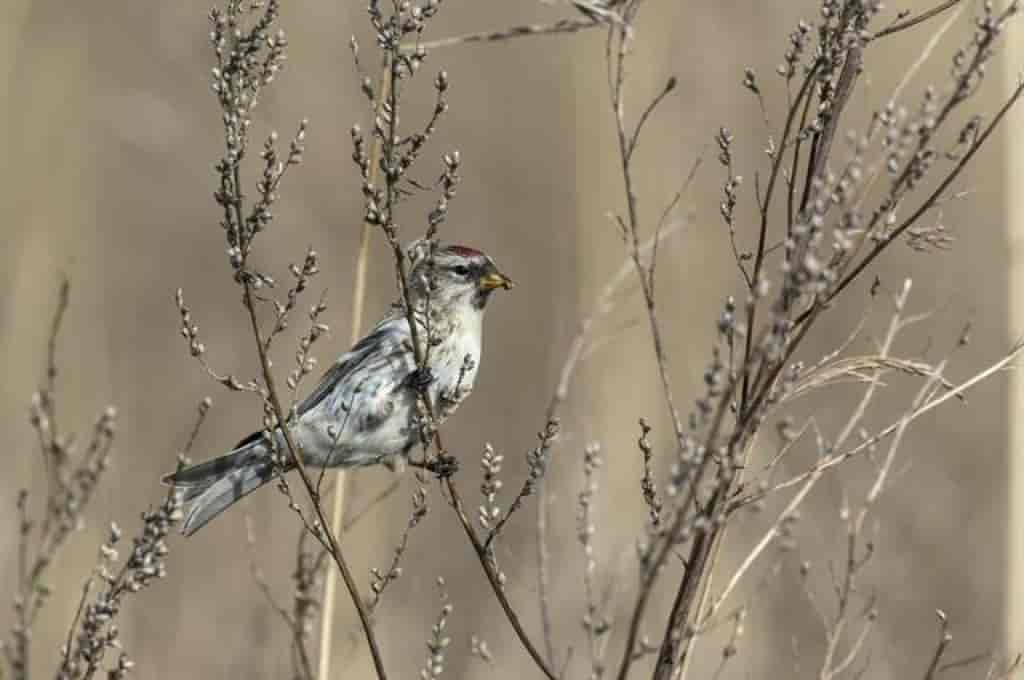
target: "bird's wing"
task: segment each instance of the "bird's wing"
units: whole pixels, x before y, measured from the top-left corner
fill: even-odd
[[[341,357],[326,371],[313,391],[298,404],[297,411],[300,416],[318,405],[329,395],[349,376],[363,368],[371,368],[369,364],[378,362],[380,350],[398,346],[409,336],[408,325],[404,317],[400,315],[391,315],[380,322],[365,336],[354,345],[350,351]]]

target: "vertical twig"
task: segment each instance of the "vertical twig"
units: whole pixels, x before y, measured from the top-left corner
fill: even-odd
[[[243,298],[256,342],[263,377],[267,391],[267,396],[286,444],[291,462],[295,465],[314,510],[321,530],[316,537],[323,541],[342,576],[358,615],[369,647],[377,676],[381,680],[387,680],[378,643],[357,586],[335,536],[328,523],[320,501],[320,495],[308,472],[288,424],[287,413],[280,402],[269,359],[266,353],[262,333],[257,319],[251,281],[246,276],[243,280]],[[238,173],[236,168],[236,183]]]
[[[371,224],[365,218],[361,225],[359,244],[353,288],[350,344],[355,344],[360,337],[364,312]],[[335,571],[329,570],[325,578],[320,636],[320,652],[317,677],[326,680],[330,677],[333,623],[336,598],[337,576]],[[341,533],[344,520],[343,513],[347,474],[344,468],[339,468],[336,474],[335,488],[330,526],[337,535]],[[380,115],[388,91],[389,53],[384,51],[378,80],[377,97],[374,107],[376,116]],[[375,184],[379,171],[382,146],[380,138],[375,136],[372,140],[368,180],[370,184]]]
[[[554,651],[553,632],[549,590],[550,586],[548,539],[547,507],[548,497],[545,477],[541,477],[537,482],[538,488],[536,531],[536,553],[538,577],[538,599],[543,639],[548,662],[553,668],[558,666]]]

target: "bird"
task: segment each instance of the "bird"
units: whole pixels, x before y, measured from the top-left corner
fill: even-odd
[[[352,467],[379,464],[394,465],[399,459],[408,461],[408,454],[422,439],[424,417],[419,406],[422,393],[434,411],[433,424],[438,425],[450,416],[472,391],[481,359],[483,314],[493,291],[512,288],[514,281],[499,270],[492,258],[476,248],[421,239],[406,248],[409,263],[406,290],[417,332],[414,338],[403,301],[394,304],[374,328],[327,369],[314,389],[296,405],[290,429],[304,464],[321,468]],[[181,533],[192,535],[245,496],[267,483],[292,466],[275,464],[273,441],[279,451],[288,450],[280,427],[271,435],[258,431],[243,439],[228,453],[166,475],[162,482],[175,488],[188,506]],[[422,369],[417,363],[413,340],[419,341],[424,357]]]

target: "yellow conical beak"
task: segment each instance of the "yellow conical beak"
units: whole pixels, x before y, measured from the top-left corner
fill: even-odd
[[[479,282],[480,288],[486,291],[502,288],[506,290],[511,289],[515,284],[510,278],[498,271],[495,270],[484,275]]]

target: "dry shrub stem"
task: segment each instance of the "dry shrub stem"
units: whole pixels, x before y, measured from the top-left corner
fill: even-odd
[[[745,335],[745,348],[737,371],[724,372],[717,355],[708,373],[709,399],[693,423],[709,423],[703,446],[693,449],[673,405],[653,295],[644,266],[637,259],[637,270],[649,315],[655,357],[680,448],[683,467],[697,472],[683,476],[684,500],[668,533],[654,536],[653,562],[642,567],[640,590],[630,623],[618,677],[625,680],[636,657],[635,644],[651,590],[673,545],[689,541],[684,569],[667,622],[654,674],[655,680],[669,680],[689,649],[688,622],[694,618],[701,583],[708,579],[715,547],[724,530],[728,500],[735,492],[752,442],[771,405],[795,384],[798,368],[789,368],[791,358],[823,311],[869,264],[937,203],[1019,96],[1019,90],[954,159],[954,165],[924,202],[895,228],[877,231],[883,216],[887,219],[934,165],[932,140],[954,110],[974,92],[1004,24],[1018,9],[1015,4],[1000,12],[987,5],[973,42],[956,56],[950,91],[926,94],[925,124],[900,130],[904,138],[889,136],[903,146],[883,161],[894,178],[887,196],[866,220],[860,217],[857,191],[867,150],[879,126],[896,130],[891,109],[877,115],[870,130],[838,175],[832,173],[834,140],[863,64],[863,53],[869,42],[866,29],[879,8],[871,3],[844,3],[839,10],[827,1],[818,35],[819,43],[795,102],[791,100],[780,142],[768,144],[772,167],[766,193],[758,198],[760,222],[746,309],[747,327],[737,327],[727,303],[728,321],[719,328],[731,348],[735,334]],[[631,168],[632,148],[624,119],[624,66],[640,1],[619,3],[620,24],[610,27],[606,53],[625,192],[626,216],[617,218],[627,244],[638,242],[639,221]],[[791,149],[793,176],[789,176],[784,282],[767,324],[760,329],[755,325],[765,290],[762,272],[767,261],[771,205],[786,152]],[[832,203],[844,210],[838,229],[847,231],[824,264],[819,262],[817,251]],[[722,163],[730,169],[723,214],[732,229],[735,183],[731,177],[730,133],[724,130],[719,136]],[[801,26],[780,75],[792,78],[811,32]],[[811,140],[799,212],[794,211],[800,144],[808,134]],[[814,97],[820,100],[814,124],[805,128],[803,121]],[[708,500],[691,512],[697,486],[708,486]],[[949,8],[944,6],[895,29],[908,28]],[[662,96],[657,96],[641,115],[636,134]],[[746,87],[761,96],[755,77],[749,69]],[[821,471],[814,472],[797,501],[803,500]],[[855,257],[870,235],[874,243],[863,258]],[[790,313],[803,301],[810,302],[794,320]],[[739,268],[745,273],[739,250],[734,247]],[[735,423],[729,425],[725,414],[733,410]],[[732,432],[720,440],[718,432],[726,427]],[[792,131],[795,120],[801,120],[801,130]]]
[[[872,40],[895,34],[914,27],[927,21],[952,8],[957,5],[961,4],[962,0],[946,0],[936,6],[917,15],[895,23],[872,36]]]
[[[35,432],[46,482],[40,503],[35,503],[30,488],[20,488],[15,499],[17,526],[16,580],[12,601],[14,618],[9,641],[0,639],[0,646],[13,679],[26,680],[32,676],[32,632],[40,613],[50,598],[51,588],[47,583],[50,568],[72,536],[84,524],[86,511],[107,469],[116,431],[116,411],[113,406],[105,407],[96,420],[84,447],[80,446],[73,433],[65,430],[59,421],[57,403],[58,343],[70,298],[70,283],[66,277],[62,277],[46,343],[46,361],[38,390],[33,394],[29,411],[29,422]],[[33,518],[34,508],[38,504],[41,518]],[[70,641],[64,659],[71,656]],[[79,609],[83,608],[86,595],[83,594]]]
[[[29,421],[37,434],[47,475],[41,522],[32,519],[29,489],[20,490],[16,503],[19,520],[17,574],[12,641],[0,640],[0,645],[13,679],[27,680],[35,675],[30,656],[33,629],[52,592],[47,581],[50,567],[85,523],[87,510],[107,471],[116,430],[116,410],[111,406],[105,407],[84,447],[79,447],[72,433],[64,431],[57,418],[58,341],[70,298],[70,286],[66,277],[61,280],[56,308],[50,325],[43,378],[32,402]],[[117,547],[123,533],[116,523],[111,523],[90,576],[84,580],[53,674],[61,680],[87,680],[101,673],[113,680],[123,680],[135,665],[123,647],[118,618],[129,597],[166,575],[167,535],[182,517],[179,500],[169,492],[156,508],[142,513],[142,527],[123,560]],[[209,398],[199,404],[197,419],[178,458],[182,462],[193,445],[210,406]],[[115,660],[108,663],[107,652],[116,652]],[[1,668],[0,677],[7,677]]]
[[[359,618],[369,647],[377,676],[380,680],[386,680],[383,659],[368,614],[360,597],[357,586],[321,505],[320,493],[305,467],[300,451],[294,441],[288,423],[287,412],[283,409],[276,387],[272,370],[264,347],[249,280],[244,280],[243,302],[248,312],[252,331],[257,344],[260,365],[268,396],[286,443],[290,461],[296,468],[317,518],[317,538],[323,542],[341,574]]]
[[[493,561],[492,553],[484,545],[473,528],[467,514],[460,494],[452,476],[447,474],[442,481],[456,515],[484,571],[490,585],[505,615],[523,645],[534,662],[548,680],[558,680],[558,676],[541,654],[525,630],[516,612],[506,594],[502,580]],[[435,426],[429,426],[433,433],[431,441],[438,458],[445,460],[448,456],[448,451],[444,445],[440,428]],[[408,281],[404,257],[401,250],[397,249],[395,253],[399,281]],[[417,365],[422,368],[425,364],[424,347],[413,332],[413,343]],[[429,394],[424,386],[420,394],[426,412],[431,419],[436,412]],[[416,323],[412,317],[413,309],[408,297],[408,291],[403,284],[402,293],[409,319],[410,327],[415,329]]]
[[[364,219],[361,224],[353,285],[352,304],[352,314],[350,322],[350,344],[354,345],[360,337],[363,321],[366,296],[366,285],[369,262],[369,247],[372,224]],[[326,574],[324,586],[320,636],[320,653],[317,678],[329,678],[333,643],[333,627],[336,598],[335,592],[337,581],[336,572],[332,571]],[[339,469],[335,477],[335,495],[333,501],[331,526],[336,533],[342,530],[347,471]],[[381,115],[388,91],[389,55],[385,52],[382,57],[374,105],[375,118]],[[381,139],[375,136],[371,145],[369,174],[368,181],[376,185],[379,175],[382,146]]]
[[[420,43],[419,46],[428,51],[440,48],[476,43],[500,42],[516,38],[544,35],[553,35],[574,33],[604,26],[604,22],[596,18],[577,18],[561,20],[550,24],[528,24],[495,31],[486,31],[473,33]]]
[[[408,152],[399,148],[400,89],[418,70],[427,54],[419,39],[427,23],[437,11],[437,3],[429,3],[419,8],[394,3],[390,15],[385,15],[375,1],[370,3],[371,21],[377,33],[377,43],[387,61],[389,81],[385,93],[379,94],[386,103],[381,116],[375,116],[370,134],[382,141],[383,187],[370,183],[367,163],[359,151],[363,142],[361,131],[357,127],[353,131],[357,152],[355,156],[363,174],[363,193],[366,198],[366,220],[378,225],[392,252],[399,297],[409,325],[415,362],[420,372],[425,374],[427,348],[431,344],[430,327],[426,328],[427,338],[423,336],[408,289],[409,274],[405,252],[399,241],[396,211],[403,188],[399,186],[404,174],[414,163],[420,150],[429,137],[439,116],[447,110],[445,95],[448,86],[447,75],[441,72],[435,80],[437,103],[432,117],[420,135],[409,137],[413,142]],[[482,566],[494,593],[514,630],[533,660],[549,680],[555,680],[556,675],[528,636],[507,597],[491,551],[482,542],[470,523],[460,494],[451,474],[443,474],[443,484],[450,502]],[[445,446],[427,384],[419,388],[422,418],[421,435],[425,453],[432,447],[435,455],[434,464],[450,465],[452,460]],[[439,226],[447,216],[448,201],[454,194],[446,187],[444,195],[429,218],[425,241],[428,248],[427,258],[432,256],[433,239]],[[459,160],[457,152],[445,155],[444,186],[455,185]],[[416,47],[404,46],[411,39]]]
[[[210,15],[212,30],[210,36],[217,60],[212,87],[223,112],[225,152],[216,167],[220,177],[220,188],[215,194],[216,201],[223,209],[222,227],[227,238],[229,260],[236,281],[242,288],[242,298],[256,346],[264,387],[265,439],[276,447],[275,429],[281,433],[287,452],[287,463],[297,470],[315,515],[315,523],[306,527],[327,550],[341,574],[360,620],[378,678],[386,679],[382,656],[366,610],[353,577],[322,506],[319,489],[307,470],[291,430],[291,410],[284,407],[276,383],[268,353],[274,337],[287,326],[287,314],[294,306],[295,297],[308,285],[308,279],[319,271],[315,251],[310,251],[301,270],[293,269],[297,282],[286,305],[276,302],[277,318],[273,330],[265,336],[260,327],[254,290],[274,287],[273,279],[248,267],[255,238],[273,222],[272,206],[277,200],[281,181],[289,169],[302,161],[306,124],[302,122],[284,161],[278,159],[276,132],[270,135],[260,155],[264,166],[256,200],[252,202],[247,216],[241,178],[241,167],[248,148],[253,109],[259,101],[264,88],[272,83],[283,66],[288,43],[282,31],[271,32],[281,10],[277,0],[270,0],[264,4],[246,7],[237,2],[228,2],[224,11],[215,8]],[[312,365],[306,358],[309,343],[318,336],[312,333],[301,348],[302,364],[288,379],[293,388]],[[193,349],[193,355],[202,355],[202,346]],[[281,475],[281,484],[286,490],[288,486]],[[323,307],[321,302],[312,317]]]

